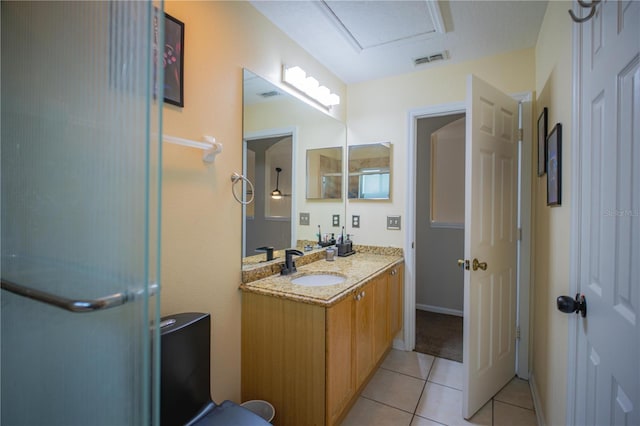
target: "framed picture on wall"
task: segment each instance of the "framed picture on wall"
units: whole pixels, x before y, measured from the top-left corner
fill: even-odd
[[[562,165],[561,161],[562,131],[562,125],[558,122],[550,133],[546,141],[547,145],[547,205],[561,205],[561,169]]]
[[[537,126],[538,144],[538,169],[537,167],[538,176],[544,175],[546,171],[546,156],[547,152],[546,141],[548,129],[547,119],[548,111],[546,107],[544,107],[543,110],[538,119]]]
[[[184,81],[184,23],[165,13],[165,17],[164,21],[165,27],[165,43],[162,52],[162,60],[164,68],[164,102],[175,105],[180,107],[184,107],[184,89],[183,85]]]

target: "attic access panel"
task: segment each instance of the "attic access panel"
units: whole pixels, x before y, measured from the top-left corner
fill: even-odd
[[[436,1],[359,1],[343,1],[327,0],[320,3],[346,38],[360,50],[364,50],[407,40],[422,39],[444,33],[441,14]]]

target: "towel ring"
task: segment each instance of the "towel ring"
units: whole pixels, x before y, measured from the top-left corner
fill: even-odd
[[[232,187],[232,194],[236,201],[243,205],[250,204],[254,199],[254,192],[255,194],[254,186],[250,180],[244,176],[235,172],[231,175]],[[239,181],[244,181],[250,186],[251,190],[251,197],[248,201],[243,201],[242,199],[237,197],[235,190],[235,186]]]

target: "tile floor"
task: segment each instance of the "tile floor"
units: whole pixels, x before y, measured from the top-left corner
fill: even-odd
[[[461,417],[462,379],[462,364],[457,362],[420,353],[399,351],[392,349],[356,402],[341,426],[393,426],[410,425],[427,426],[450,425],[532,426],[537,424],[528,382],[515,378],[507,385],[468,422]]]

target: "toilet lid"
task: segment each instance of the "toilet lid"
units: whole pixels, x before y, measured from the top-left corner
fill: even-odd
[[[231,401],[226,400],[221,404],[216,406],[212,404],[211,408],[208,412],[200,414],[185,426],[225,426],[232,425],[255,426],[267,426],[271,424],[251,411]]]

